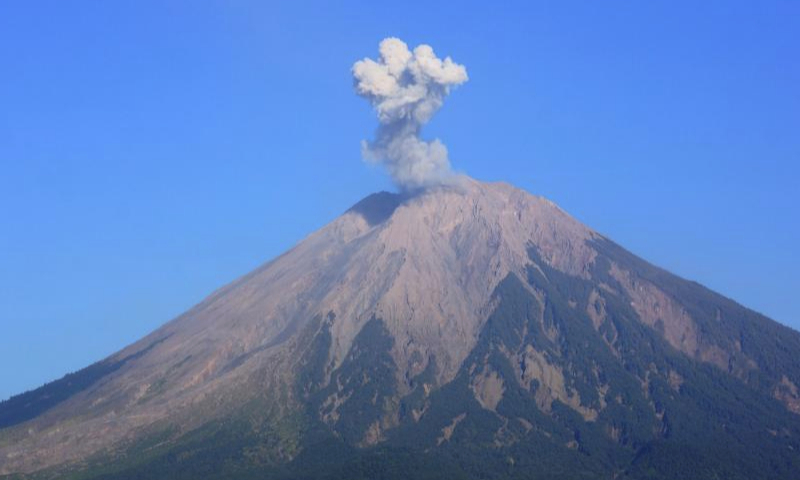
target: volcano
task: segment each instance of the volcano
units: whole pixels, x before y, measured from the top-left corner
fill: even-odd
[[[89,367],[0,403],[0,476],[11,478],[135,479],[258,478],[520,478],[689,478],[800,479],[800,334],[699,285],[647,263],[568,215],[552,202],[503,183],[483,183],[465,177],[459,182],[410,194],[379,193],[370,196],[284,254],[217,291],[196,306],[125,349]]]

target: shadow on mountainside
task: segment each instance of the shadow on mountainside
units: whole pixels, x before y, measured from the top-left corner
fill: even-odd
[[[363,199],[350,208],[347,212],[354,212],[360,214],[367,222],[370,226],[374,226],[384,222],[391,216],[399,205],[409,197],[405,195],[383,191],[368,196]]]

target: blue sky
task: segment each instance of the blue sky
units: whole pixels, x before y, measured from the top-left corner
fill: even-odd
[[[505,180],[555,201],[574,216],[646,259],[706,285],[794,328],[800,328],[800,254],[800,61],[800,3],[788,1],[522,2],[342,2],[140,2],[9,2],[0,7],[0,399],[39,385],[105,357],[174,317],[217,288],[280,253],[372,191],[392,188],[384,174],[360,161],[359,141],[371,137],[378,123],[368,104],[353,93],[350,65],[365,56],[375,57],[380,39],[396,35],[412,45],[427,43],[466,66],[471,80],[456,90],[423,134],[446,142],[455,168],[481,180]]]

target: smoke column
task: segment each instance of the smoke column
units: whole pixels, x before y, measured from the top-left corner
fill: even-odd
[[[379,50],[380,55],[377,61],[367,58],[355,63],[352,68],[356,92],[371,103],[378,115],[380,124],[373,142],[362,141],[362,156],[367,162],[384,165],[396,185],[403,190],[413,190],[447,182],[452,176],[447,150],[444,144],[437,139],[427,142],[420,138],[421,129],[441,107],[451,88],[466,82],[468,78],[465,67],[454,62],[448,56],[443,60],[438,58],[429,45],[418,45],[412,52],[404,42],[396,38],[386,38],[380,43]]]

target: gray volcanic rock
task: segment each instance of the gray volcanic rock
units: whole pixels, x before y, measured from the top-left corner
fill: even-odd
[[[457,451],[476,451],[491,458],[498,478],[532,478],[558,469],[529,449],[538,447],[552,459],[562,456],[587,475],[669,476],[680,469],[670,463],[680,447],[702,469],[719,473],[749,440],[760,442],[764,451],[737,459],[742,470],[788,478],[799,473],[800,335],[703,288],[649,265],[573,219],[551,202],[502,183],[485,184],[465,177],[457,184],[404,196],[384,192],[365,199],[284,254],[221,289],[184,314],[124,350],[84,370],[0,404],[0,473],[58,477],[66,472],[87,478],[175,477],[177,457],[204,467],[204,475],[300,476],[298,468],[320,467],[302,474],[321,478],[383,448],[418,451],[412,464],[436,451],[448,462],[419,468],[467,476],[479,475],[477,466],[458,458]],[[708,442],[734,442],[729,452],[708,453]],[[319,458],[333,444],[344,450],[339,459]],[[676,416],[704,416],[707,424]]]

